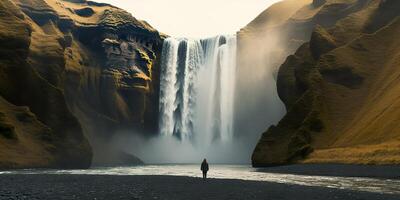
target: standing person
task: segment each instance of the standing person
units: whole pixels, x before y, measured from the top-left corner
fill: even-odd
[[[207,176],[207,173],[209,169],[209,166],[206,160],[205,158],[201,164],[201,170],[203,174],[203,180],[206,180]]]

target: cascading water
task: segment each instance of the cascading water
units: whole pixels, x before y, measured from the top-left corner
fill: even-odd
[[[161,59],[160,76],[159,123],[159,137],[144,138],[137,136],[122,137],[117,141],[123,144],[132,152],[147,163],[196,163],[205,158],[211,163],[236,164],[250,162],[251,155],[259,139],[261,133],[266,130],[269,126],[278,122],[284,114],[285,109],[277,94],[276,82],[274,78],[274,63],[276,52],[279,46],[274,44],[275,36],[271,35],[271,40],[262,41],[270,45],[262,49],[244,48],[247,47],[258,46],[245,43],[241,43],[238,48],[236,35],[226,36],[222,35],[206,39],[168,38],[164,40]]]
[[[160,103],[159,107],[160,111],[160,134],[167,136],[174,136],[183,140],[188,140],[195,144],[208,145],[215,141],[220,141],[224,142],[229,141],[233,137],[234,107],[234,99],[236,68],[236,36],[218,36],[211,38],[202,40],[190,39],[181,39],[169,38],[165,40],[162,52],[162,60],[160,88]]]

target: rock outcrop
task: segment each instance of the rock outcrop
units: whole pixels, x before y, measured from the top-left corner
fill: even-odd
[[[87,139],[95,151],[110,139],[118,128],[132,128],[149,132],[157,129],[158,103],[158,66],[163,36],[145,22],[138,20],[125,11],[110,5],[83,0],[5,0],[0,3],[0,71],[0,97],[1,127],[0,141],[2,145],[0,149],[0,168],[42,167],[83,168],[90,166],[92,158],[92,151]],[[26,121],[18,119],[19,113],[31,117]]]
[[[48,42],[35,41],[35,28],[28,17],[12,2],[7,0],[0,3],[0,41],[1,45],[0,50],[0,97],[1,127],[0,168],[46,167],[69,168],[85,168],[90,166],[92,156],[92,152],[88,142],[84,136],[79,122],[68,109],[61,86],[60,74],[51,77],[51,73],[58,71],[64,54],[58,54],[60,47],[56,38],[49,38]],[[42,64],[48,63],[52,70],[44,71],[38,63],[40,59]],[[42,51],[37,48],[49,45],[48,51]]]
[[[400,58],[400,41],[397,35],[400,33],[400,2],[393,0],[382,0],[330,1],[313,1],[319,5],[311,7],[307,5],[299,10],[292,18],[300,16],[307,16],[302,23],[295,25],[296,29],[307,29],[305,38],[312,38],[299,47],[294,54],[289,56],[279,70],[277,78],[277,84],[279,96],[285,104],[287,112],[277,126],[271,126],[262,136],[252,156],[253,166],[264,166],[286,164],[295,162],[314,163],[346,163],[369,164],[400,164],[400,128],[397,123],[399,114],[397,94],[399,93],[398,81]]]

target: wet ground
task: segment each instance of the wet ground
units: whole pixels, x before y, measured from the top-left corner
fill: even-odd
[[[370,178],[391,179],[400,179],[400,165],[359,165],[337,164],[294,164],[296,165],[276,166],[278,167],[259,168],[255,170],[259,172],[276,173],[289,174],[308,175],[328,176],[347,177],[366,177]]]
[[[201,174],[198,165],[150,165],[127,167],[100,167],[83,170],[60,170],[32,169],[12,171],[0,171],[0,200],[7,199],[137,199],[169,199],[174,200],[185,199],[249,199],[278,200],[282,199],[305,200],[322,199],[320,200],[339,199],[363,200],[376,199],[388,200],[393,199],[400,200],[400,166],[369,166],[347,165],[294,165],[255,169],[248,165],[217,165],[211,164],[209,175],[211,179],[204,181],[200,178]]]
[[[258,181],[233,180],[219,179],[210,179],[204,182],[201,178],[168,176],[134,176],[112,175],[90,175],[52,174],[2,174],[0,177],[0,199],[92,199],[102,199],[106,200],[121,199],[141,199],[190,200],[188,199],[227,200],[259,199],[266,200],[297,200],[301,199],[308,200],[328,200],[332,199],[347,200],[396,200],[400,199],[400,194],[384,194],[350,190],[321,187],[306,186]]]

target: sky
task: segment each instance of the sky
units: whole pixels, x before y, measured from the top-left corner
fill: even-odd
[[[272,4],[281,0],[96,0],[94,1],[108,3],[131,12],[134,17],[146,21],[159,31],[174,37],[180,37],[201,38],[208,37],[220,34],[233,34],[249,23],[259,14]]]

